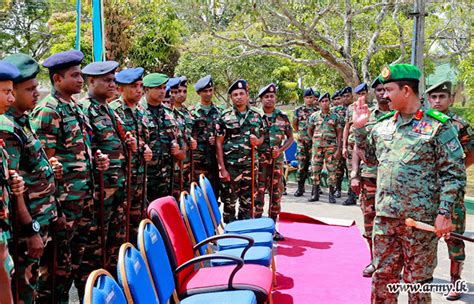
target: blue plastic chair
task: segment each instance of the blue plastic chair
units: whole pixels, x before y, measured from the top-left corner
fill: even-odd
[[[165,246],[162,237],[150,219],[145,219],[140,222],[137,242],[140,252],[152,275],[154,285],[159,297],[160,303],[168,303],[172,296],[176,304],[179,302],[176,291],[173,273],[169,261]],[[253,292],[246,290],[237,290],[233,291],[211,292],[201,294],[193,295],[181,300],[181,304],[197,304],[201,303],[206,304],[252,304],[256,303],[256,298]]]
[[[288,176],[291,171],[296,171],[298,167],[298,160],[296,159],[297,149],[297,143],[295,140],[286,151],[285,149],[285,157],[284,174],[285,180],[288,180]]]
[[[254,242],[253,239],[244,235],[228,234],[214,236],[207,238],[206,232],[198,209],[191,196],[186,192],[181,192],[180,203],[181,211],[186,227],[191,238],[200,255],[203,255],[207,253],[212,253],[209,243],[214,242],[220,239],[237,239],[246,240],[248,244],[243,248],[239,248],[220,250],[215,253],[234,256],[243,258],[246,264],[256,264],[269,267],[272,259],[272,250],[268,247],[253,246]],[[210,262],[212,266],[227,265],[234,262],[227,260],[214,260]]]
[[[207,204],[207,201],[205,196],[201,189],[196,182],[191,183],[190,193],[191,197],[198,207],[199,212],[206,231],[207,237],[210,237],[216,235],[216,230],[214,227],[211,213]],[[271,233],[265,232],[253,232],[242,234],[253,238],[255,246],[265,246],[271,248],[273,247],[273,238]],[[222,239],[217,241],[217,248],[220,252],[220,250],[240,248],[244,247],[249,243],[245,240],[237,239]]]
[[[100,304],[104,303],[117,304],[127,304],[127,301],[123,292],[121,288],[115,280],[110,273],[103,269],[99,269],[92,272],[89,276],[87,280],[85,288],[85,292],[83,302],[85,304]]]
[[[214,226],[217,232],[219,226],[227,233],[231,233],[242,234],[254,232],[268,232],[273,235],[275,232],[275,225],[274,221],[270,218],[263,217],[254,219],[240,220],[232,222],[228,224],[224,227],[222,222],[222,218],[216,198],[210,182],[202,173],[199,179],[199,183],[202,190],[207,201],[208,206],[211,211]]]
[[[122,287],[126,296],[128,303],[140,303],[147,304],[160,303],[149,271],[139,251],[130,243],[124,243],[120,248],[117,269],[119,283]]]

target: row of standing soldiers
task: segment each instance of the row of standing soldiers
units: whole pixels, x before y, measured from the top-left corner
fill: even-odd
[[[246,80],[236,80],[228,90],[233,106],[224,110],[213,104],[214,83],[210,75],[202,78],[194,85],[201,102],[189,110],[184,105],[187,94],[187,79],[183,77],[168,78],[165,74],[153,73],[143,76],[144,68],[128,68],[115,73],[119,64],[113,61],[95,62],[80,68],[84,56],[79,50],[55,53],[43,62],[52,84],[51,94],[39,101],[37,76],[41,67],[32,57],[21,53],[8,56],[0,61],[0,132],[3,169],[0,222],[1,248],[0,270],[2,302],[9,303],[13,294],[16,302],[29,303],[68,303],[70,287],[74,283],[82,300],[86,279],[91,271],[103,267],[115,274],[119,246],[125,241],[135,242],[139,222],[144,217],[148,203],[159,197],[172,195],[177,199],[202,173],[208,178],[224,206],[224,222],[262,216],[265,192],[270,188],[271,199],[268,215],[276,221],[279,213],[282,190],[283,153],[293,142],[291,123],[286,115],[276,108],[276,85],[270,84],[260,90],[259,95],[263,105],[262,110],[250,107]],[[87,84],[87,95],[78,101],[72,96],[82,91],[85,77]],[[11,294],[9,279],[13,267],[12,290]],[[284,238],[277,232],[273,238],[280,240]],[[237,215],[235,208],[238,201],[239,206]]]

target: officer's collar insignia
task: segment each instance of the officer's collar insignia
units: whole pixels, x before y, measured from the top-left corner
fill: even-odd
[[[388,66],[384,66],[381,72],[382,79],[385,81],[389,79],[390,79],[391,73],[391,71],[389,67]]]
[[[421,120],[421,119],[423,115],[423,110],[419,109],[415,115],[415,119],[417,120]]]

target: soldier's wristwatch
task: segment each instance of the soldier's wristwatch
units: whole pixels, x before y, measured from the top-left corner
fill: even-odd
[[[39,233],[41,227],[38,221],[34,220],[30,223],[22,226],[22,234],[27,237],[30,237],[38,233]]]

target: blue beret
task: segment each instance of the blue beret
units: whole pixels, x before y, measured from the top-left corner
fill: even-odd
[[[116,79],[115,78],[116,83],[121,84],[131,84],[141,79],[144,72],[144,70],[141,66],[136,68],[132,68],[126,69],[121,71],[115,75]]]
[[[340,96],[340,91],[338,90],[336,90],[332,96],[332,100],[333,99]]]
[[[271,83],[270,84],[260,89],[258,93],[258,97],[260,98],[267,93],[276,93],[276,88],[275,84]]]
[[[380,84],[382,84],[382,83],[379,78],[381,77],[377,76],[373,82],[372,81],[371,88],[375,88],[374,89]]]
[[[75,50],[71,50],[57,53],[50,56],[43,62],[43,66],[49,69],[55,70],[59,70],[74,66],[80,65],[85,55],[81,51]]]
[[[115,61],[104,61],[102,62],[93,62],[89,64],[82,69],[82,73],[85,75],[92,76],[99,76],[114,72],[115,70],[119,65],[119,63]]]
[[[325,98],[329,98],[327,99],[331,100],[330,96],[328,92],[325,93],[319,97],[318,102]]]
[[[305,90],[303,94],[303,97],[314,96],[315,96],[314,92],[312,88],[309,88]]]
[[[19,83],[35,78],[40,71],[39,65],[35,59],[28,55],[22,53],[18,53],[5,57],[4,61],[12,64],[20,71],[20,75],[14,80],[15,83]]]
[[[175,78],[170,78],[167,83],[167,88],[173,89],[177,89],[179,87],[180,83],[180,77],[173,77]]]
[[[352,87],[348,86],[344,88],[340,93],[342,95],[346,94],[347,93],[352,93]]]
[[[239,89],[243,89],[247,90],[247,82],[245,80],[241,79],[240,79],[236,81],[229,87],[228,92],[228,94],[230,94],[235,90]]]
[[[187,86],[187,77],[185,76],[181,76],[179,77],[180,83],[179,85],[182,86]]]
[[[195,87],[196,92],[198,92],[198,93],[202,90],[206,88],[213,87],[213,83],[212,76],[210,75],[206,75],[197,81],[194,87]]]
[[[14,80],[18,77],[20,76],[20,72],[17,67],[10,63],[2,60],[0,62],[0,81],[4,81],[9,80],[13,81]]]
[[[361,92],[362,91],[366,91],[366,92],[368,91],[368,87],[367,83],[363,83],[359,84],[354,90],[354,94],[355,92],[356,94]]]

